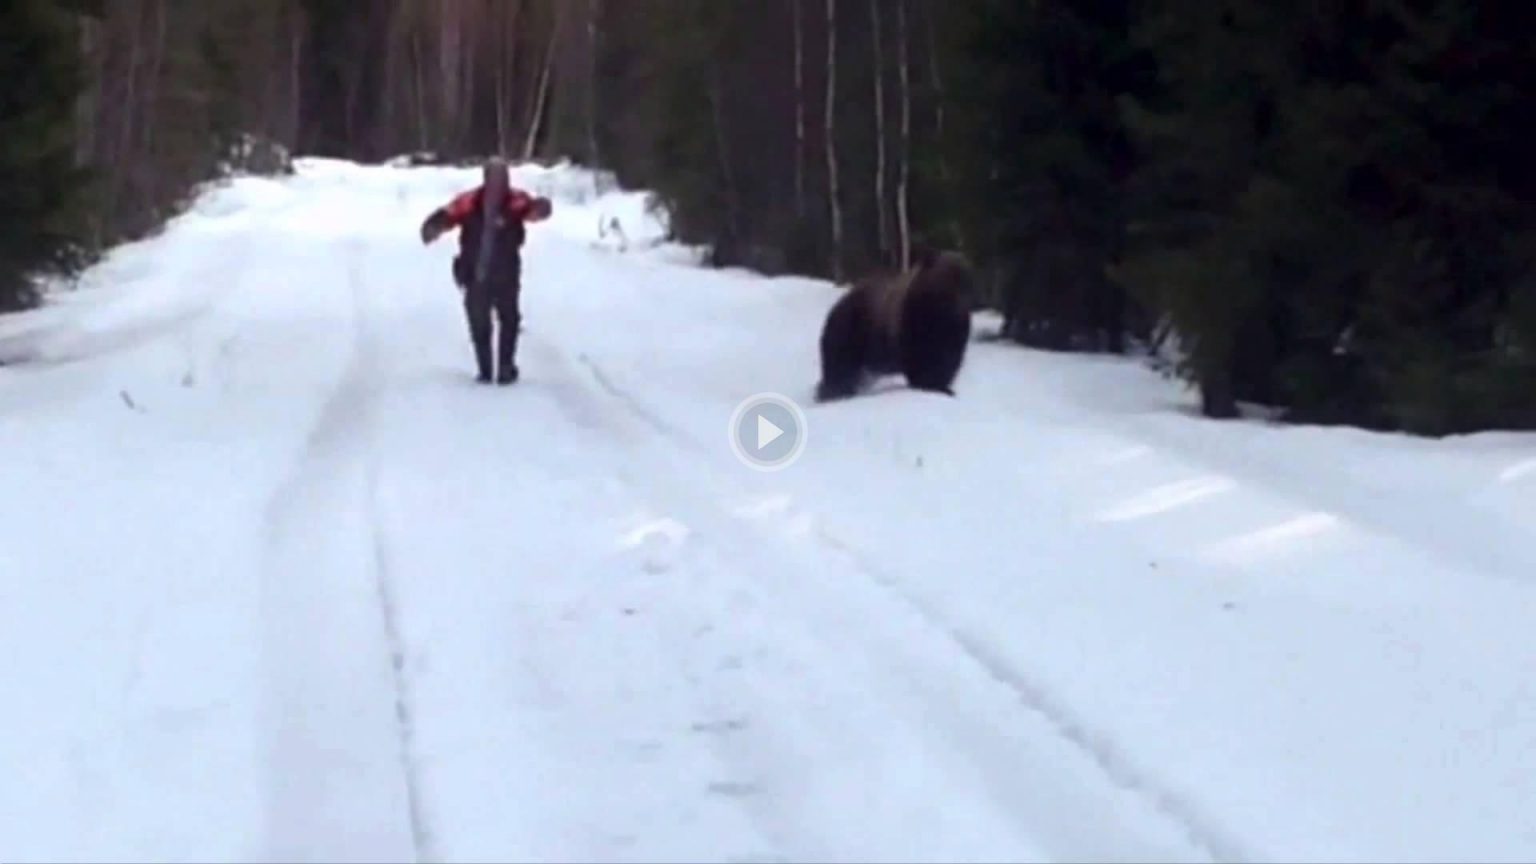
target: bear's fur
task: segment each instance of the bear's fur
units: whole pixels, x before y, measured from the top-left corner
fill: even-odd
[[[952,386],[962,365],[970,337],[974,273],[965,258],[956,252],[919,252],[914,268],[902,274],[879,274],[859,280],[837,300],[827,314],[820,340],[822,375],[815,394],[818,402],[855,396],[872,377],[902,373],[912,389],[955,395]]]

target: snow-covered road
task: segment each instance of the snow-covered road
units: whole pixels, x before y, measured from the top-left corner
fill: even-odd
[[[619,252],[595,242],[599,217],[619,213],[634,242],[653,232],[635,195],[590,196],[591,178],[570,169],[528,170],[520,179],[556,199],[557,218],[532,230],[525,265],[522,380],[512,389],[476,386],[458,295],[446,276],[452,238],[424,250],[414,236],[420,219],[475,175],[308,161],[287,181],[245,179],[210,194],[160,236],[118,251],[60,304],[1,323],[0,399],[0,860],[732,860],[1530,860],[1536,835],[1536,438],[1498,434],[1438,443],[1341,431],[1205,423],[1187,416],[1188,398],[1135,363],[974,345],[955,400],[897,390],[830,406],[808,405],[827,284],[686,267],[673,247]],[[769,475],[745,468],[728,447],[727,422],[741,399],[770,390],[806,405],[811,442],[795,466]]]

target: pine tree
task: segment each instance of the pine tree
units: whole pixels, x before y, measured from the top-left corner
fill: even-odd
[[[1137,37],[1156,59],[1159,88],[1151,94],[1126,101],[1126,118],[1141,156],[1129,229],[1132,245],[1117,275],[1142,302],[1158,312],[1183,351],[1177,370],[1200,387],[1203,413],[1213,417],[1236,417],[1240,400],[1267,401],[1276,339],[1274,286],[1267,278],[1266,237],[1289,190],[1270,172],[1277,136],[1277,70],[1284,69],[1287,45],[1284,16],[1259,0],[1162,0],[1151,4],[1137,26]]]
[[[1159,63],[1160,89],[1127,110],[1144,162],[1138,177],[1136,245],[1120,275],[1168,321],[1185,351],[1180,371],[1200,386],[1207,414],[1231,417],[1241,399],[1281,406],[1292,419],[1349,423],[1430,433],[1533,423],[1531,291],[1536,192],[1523,126],[1532,109],[1533,51],[1519,36],[1530,13],[1503,6],[1484,7],[1455,0],[1391,5],[1345,1],[1283,15],[1253,0],[1158,0],[1138,29]]]
[[[1375,134],[1361,139],[1367,146],[1349,202],[1375,238],[1361,289],[1355,344],[1380,424],[1439,435],[1480,428],[1536,425],[1536,365],[1533,361],[1529,294],[1536,279],[1536,171],[1530,163],[1529,116],[1536,107],[1536,54],[1525,35],[1534,20],[1522,7],[1442,1],[1376,11],[1365,22],[1388,37],[1366,80],[1372,95],[1366,107]]]
[[[962,4],[964,47],[958,58],[954,91],[962,96],[955,115],[961,126],[960,149],[952,162],[968,167],[966,221],[988,255],[1008,273],[1003,296],[1006,336],[1043,347],[1121,350],[1127,319],[1123,289],[1106,274],[1121,252],[1125,224],[1124,188],[1132,166],[1128,137],[1116,103],[1122,94],[1135,91],[1143,62],[1130,40],[1132,4],[1123,1],[1070,4],[1056,0],[1028,4],[992,1]]]
[[[74,106],[84,82],[73,16],[51,0],[10,0],[0,6],[0,32],[6,34],[0,60],[0,160],[0,272],[0,311],[32,306],[39,297],[33,277],[48,271],[68,271],[76,264],[82,214],[86,206],[86,174],[75,163]]]
[[[672,217],[672,230],[684,241],[710,244],[717,263],[734,263],[739,238],[732,208],[729,153],[723,149],[723,43],[731,12],[726,5],[702,0],[688,0],[653,9],[647,21],[651,47],[643,73],[647,82],[646,108],[656,124],[653,145],[652,186]]]

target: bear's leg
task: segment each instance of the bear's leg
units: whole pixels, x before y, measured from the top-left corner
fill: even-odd
[[[863,364],[867,337],[866,330],[856,298],[846,294],[830,309],[820,340],[821,368],[822,375],[816,390],[816,398],[819,402],[845,398],[855,395],[863,379]]]
[[[913,389],[954,395],[953,384],[962,365],[970,334],[970,316],[937,297],[914,297],[904,317],[904,325],[900,338],[901,367],[909,386]]]

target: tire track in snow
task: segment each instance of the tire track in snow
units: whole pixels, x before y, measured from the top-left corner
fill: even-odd
[[[403,279],[389,314],[376,316],[383,343],[398,351],[390,389],[381,395],[376,427],[381,455],[381,522],[409,648],[414,727],[437,854],[447,860],[752,860],[778,860],[749,812],[754,796],[739,796],[747,777],[719,758],[709,735],[691,728],[720,716],[701,701],[673,658],[693,640],[677,637],[708,617],[679,587],[695,578],[692,537],[665,517],[666,505],[607,469],[624,450],[602,423],[587,429],[569,421],[547,388],[572,386],[545,374],[535,351],[524,383],[508,388],[478,386],[464,369],[457,310],[415,298]]]
[[[368,425],[365,448],[368,522],[371,542],[372,564],[380,613],[390,657],[401,769],[404,781],[415,862],[435,862],[434,843],[424,805],[419,760],[417,756],[414,702],[407,667],[407,654],[400,625],[400,609],[387,538],[383,529],[379,495],[381,458],[374,426]],[[371,318],[367,311],[355,259],[351,271],[354,305],[358,312],[359,364],[353,373],[370,373],[374,379],[382,378],[384,364]]]
[[[416,754],[416,731],[414,706],[407,668],[407,658],[399,622],[400,618],[386,538],[378,526],[377,494],[378,468],[370,445],[368,472],[369,502],[373,566],[377,596],[387,644],[394,691],[394,713],[399,739],[399,756],[404,785],[414,862],[429,862],[438,860],[433,853],[434,843],[425,810],[419,764]]]
[[[796,860],[829,860],[829,851],[795,849],[795,825],[787,824],[763,798],[757,775],[731,749],[727,740],[748,734],[748,722],[740,717],[744,706],[703,693],[701,681],[721,668],[740,669],[741,654],[728,647],[704,657],[702,639],[717,625],[691,611],[673,619],[676,630],[662,641],[670,651],[679,645],[687,646],[687,656],[674,656],[682,678],[697,689],[691,698],[700,715],[686,732],[700,739],[725,771],[724,778],[700,789],[701,795],[730,797],[769,849],[742,854],[722,854],[719,860],[742,864],[771,864]],[[524,351],[537,358],[527,365],[553,371],[545,393],[557,410],[573,424],[608,441],[631,443],[630,429],[617,426],[612,405],[616,393],[599,393],[593,390],[589,364],[584,355],[574,362],[562,349],[540,336],[523,336]],[[698,572],[708,572],[711,555],[700,552],[708,546],[718,567],[728,566],[729,559],[718,555],[724,548],[712,521],[700,519],[670,492],[670,484],[657,484],[657,479],[671,476],[673,472],[648,460],[633,462],[626,458],[611,465],[614,480],[631,490],[638,500],[652,501],[659,510],[686,527]],[[634,455],[627,445],[614,451],[622,458]],[[692,581],[682,589],[694,593],[700,589],[699,581]],[[634,417],[634,406],[626,405],[620,418]],[[644,419],[648,426],[664,422],[651,414]],[[711,600],[720,601],[712,592],[705,592]]]
[[[1248,857],[1237,843],[1148,776],[1137,772],[1107,744],[1065,713],[1042,690],[897,588],[893,583],[822,531],[817,537],[822,559],[834,553],[867,579],[868,586],[888,598],[893,619],[910,614],[930,633],[938,635],[980,678],[1007,691],[1014,701],[1041,720],[1059,740],[1086,759],[1113,787],[1138,800],[1185,839],[1188,849],[1201,859],[1238,861]],[[749,576],[758,586],[769,583],[763,573],[818,572],[820,568],[801,566],[802,555],[766,530],[676,487],[659,489],[688,516],[732,550],[736,560],[750,557]],[[691,435],[666,421],[621,386],[584,353],[571,362],[554,345],[541,345],[541,351],[555,363],[584,369],[590,383],[571,380],[583,393],[566,394],[572,413],[589,426],[607,416],[594,402],[606,401],[648,428],[677,452],[705,453],[707,449]],[[1067,837],[1073,832],[1058,826],[1040,829],[1056,833],[1056,851],[1067,858],[1083,857],[1085,844],[1102,853],[1115,846],[1114,855],[1123,855],[1128,846],[1148,851],[1129,828],[1119,842],[1104,839],[1113,829],[1086,840]],[[903,676],[918,696],[927,698],[926,711],[946,702],[944,690],[913,672]],[[984,765],[1000,797],[1022,800],[1008,781],[995,779],[1010,773],[1005,765]],[[959,717],[950,721],[958,739],[974,745],[976,733],[997,735],[1000,730],[975,728]],[[647,476],[666,477],[677,474],[658,456],[655,466],[647,465]],[[886,656],[879,672],[906,672],[908,665]],[[1101,825],[1114,825],[1116,813],[1097,813],[1093,821]],[[1084,800],[1094,797],[1092,792],[1063,790],[1063,795]],[[936,665],[948,658],[914,658],[914,665]],[[1051,822],[1043,813],[1026,814],[1025,821]],[[1157,859],[1168,854],[1165,849],[1150,856]],[[1008,744],[997,743],[1005,753]]]
[[[299,861],[425,860],[431,850],[411,752],[411,727],[401,648],[383,540],[376,519],[377,468],[370,427],[373,405],[370,383],[378,363],[365,308],[358,245],[347,248],[350,353],[339,383],[326,402],[287,483],[272,498],[267,512],[268,548],[262,582],[264,650],[269,698],[266,720],[270,776],[265,857]]]
[[[980,640],[968,635],[927,604],[901,588],[898,581],[823,526],[818,526],[816,534],[818,541],[852,561],[858,570],[884,587],[923,618],[942,631],[990,676],[1013,692],[1029,710],[1045,718],[1060,736],[1074,743],[1122,788],[1144,797],[1171,821],[1180,825],[1191,842],[1216,861],[1252,861],[1257,859],[1237,839],[1216,827],[1216,820],[1204,816],[1195,805],[1142,772],[1107,736],[1097,732],[1039,684]]]
[[[1116,784],[1145,798],[1172,821],[1180,825],[1191,842],[1216,861],[1252,861],[1251,852],[1216,826],[1216,821],[1200,813],[1197,807],[1134,765],[1107,736],[1094,730],[1045,689],[986,645],[958,629],[928,605],[900,587],[899,582],[859,554],[853,547],[819,524],[814,534],[823,546],[851,563],[855,569],[890,593],[945,636],[990,677],[1013,692],[1025,707],[1046,719],[1060,736],[1084,751]],[[661,418],[621,386],[584,353],[578,358],[600,388],[657,432],[694,451],[704,453],[704,446],[685,432]]]

